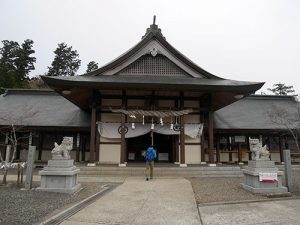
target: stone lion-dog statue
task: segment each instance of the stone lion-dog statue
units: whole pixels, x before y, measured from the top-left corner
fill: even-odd
[[[73,137],[63,137],[62,143],[59,146],[55,141],[54,146],[55,146],[52,150],[51,152],[53,160],[54,159],[70,159],[70,155],[69,153],[73,148]]]
[[[250,150],[252,153],[252,160],[270,160],[269,155],[270,157],[270,154],[266,145],[262,146],[262,144],[259,139],[253,139],[249,138]]]

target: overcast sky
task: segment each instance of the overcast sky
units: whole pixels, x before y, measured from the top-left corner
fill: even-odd
[[[20,43],[27,39],[32,39],[34,43],[35,55],[37,59],[34,70],[31,75],[45,74],[54,57],[54,52],[58,43],[65,42],[79,52],[82,63],[79,74],[85,73],[87,62],[94,60],[101,66],[114,59],[137,43],[144,34],[146,29],[152,22],[154,13],[157,17],[156,22],[161,29],[168,42],[202,68],[218,76],[228,79],[250,81],[265,81],[265,85],[261,90],[268,93],[267,89],[275,83],[281,82],[294,86],[296,93],[300,94],[300,0],[292,0],[180,0],[77,0],[0,0],[0,40],[14,40]]]

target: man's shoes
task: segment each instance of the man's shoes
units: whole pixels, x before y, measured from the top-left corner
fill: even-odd
[[[147,181],[150,179],[146,178],[146,182]]]

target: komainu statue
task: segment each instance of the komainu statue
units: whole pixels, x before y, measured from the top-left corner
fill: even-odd
[[[55,141],[54,146],[55,146],[51,152],[53,160],[54,159],[70,159],[70,154],[68,153],[72,150],[73,146],[73,137],[63,137],[62,143],[59,146]]]
[[[260,139],[253,139],[249,138],[250,150],[252,153],[252,160],[270,160],[269,155],[270,157],[270,154],[266,145],[262,146],[262,143],[258,140]]]

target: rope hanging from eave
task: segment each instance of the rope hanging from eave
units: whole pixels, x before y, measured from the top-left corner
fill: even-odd
[[[159,117],[164,118],[162,117],[179,116],[186,115],[192,112],[194,111],[191,109],[182,110],[178,111],[171,111],[173,110],[167,111],[158,111],[152,110],[148,111],[142,110],[133,110],[115,109],[111,109],[112,112],[117,113],[122,113],[129,116],[132,115],[137,115],[152,116]]]

